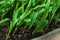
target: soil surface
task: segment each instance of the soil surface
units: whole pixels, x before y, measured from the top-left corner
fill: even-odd
[[[29,40],[40,36],[43,35],[43,33],[39,32],[40,33],[36,33],[33,35],[31,35],[31,31],[32,32],[34,28],[33,28],[29,30],[22,29],[24,28],[22,27],[18,29],[14,34],[15,35],[11,35],[11,37],[7,40]],[[1,25],[0,23],[0,40],[5,40],[6,39],[6,35],[8,30],[6,25]],[[44,35],[45,34],[51,31],[57,29],[55,28],[60,28],[60,23],[52,22],[47,29],[46,28]]]

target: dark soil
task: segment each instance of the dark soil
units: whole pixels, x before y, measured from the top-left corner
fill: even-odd
[[[35,28],[33,28],[29,30],[22,29],[24,28],[22,27],[18,29],[14,34],[15,35],[11,35],[11,37],[7,40],[29,40],[40,36],[43,35],[43,33],[41,32],[37,33],[36,32],[33,36],[31,32],[34,30],[31,30]],[[5,40],[6,39],[7,27],[6,25],[0,25],[0,40]],[[60,23],[53,22],[48,26],[50,27],[46,27],[48,28],[43,32],[45,32],[44,35],[45,34],[51,31],[57,29],[55,28],[60,28]]]
[[[7,29],[6,25],[0,25],[0,40],[4,40],[6,37]]]

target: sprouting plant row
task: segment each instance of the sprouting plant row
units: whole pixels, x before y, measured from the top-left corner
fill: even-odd
[[[9,1],[6,1],[6,0],[0,2],[0,5],[1,6],[0,9],[1,11],[0,11],[0,16],[2,17],[0,18],[0,24],[4,23],[9,20],[10,21],[10,25],[8,26],[8,34],[7,34],[7,39],[13,29],[14,29],[15,26],[15,31],[22,26],[21,25],[25,24],[25,26],[24,27],[25,29],[27,28],[27,29],[31,29],[33,27],[34,24],[36,25],[36,27],[32,33],[33,34],[37,32],[44,31],[44,29],[47,25],[49,25],[49,23],[52,21],[53,18],[54,18],[56,10],[57,11],[57,9],[60,7],[60,3],[59,2],[60,2],[60,0],[43,0],[41,1],[41,0],[9,0]],[[11,10],[12,7],[16,7],[14,8],[13,13],[11,13],[12,15],[11,19],[7,17],[6,18],[4,18],[6,14],[8,14],[8,11]],[[14,5],[14,4],[16,4]],[[7,6],[7,5],[9,5]],[[4,19],[3,18],[4,18]]]

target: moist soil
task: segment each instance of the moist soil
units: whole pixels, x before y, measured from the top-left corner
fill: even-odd
[[[12,36],[7,40],[29,40],[43,35],[49,32],[58,28],[60,28],[60,23],[56,22],[51,22],[51,24],[45,29],[44,33],[40,32],[36,33],[33,35],[32,34],[32,30],[33,32],[34,28],[32,28],[29,30],[27,30],[22,27],[17,30],[13,35],[9,35]],[[9,27],[5,26],[9,24],[3,25],[4,24],[1,25],[0,23],[0,40],[6,40],[6,36],[8,29],[8,28]]]

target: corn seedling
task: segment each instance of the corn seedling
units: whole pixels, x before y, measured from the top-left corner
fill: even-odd
[[[16,31],[19,27],[20,29],[21,25],[25,24],[24,28],[26,29],[27,27],[27,30],[31,29],[35,23],[36,25],[36,27],[32,33],[33,34],[37,32],[44,31],[45,28],[48,24],[49,26],[49,24],[52,20],[54,17],[56,12],[60,6],[60,2],[59,4],[60,0],[1,0],[0,3],[0,24],[7,22],[9,19],[10,25],[8,27],[8,31],[7,38],[8,40],[8,36],[9,37],[11,32],[13,31],[13,32]],[[5,17],[8,13],[10,16],[11,13],[11,17],[12,18],[6,17]],[[11,8],[15,8],[11,11],[13,12],[10,12],[10,15],[8,12],[9,12],[9,10],[13,9]],[[14,29],[14,31],[12,30]],[[7,7],[7,5],[8,5],[8,6]],[[59,16],[60,16],[60,15],[59,14]],[[15,27],[15,30],[14,28]]]

